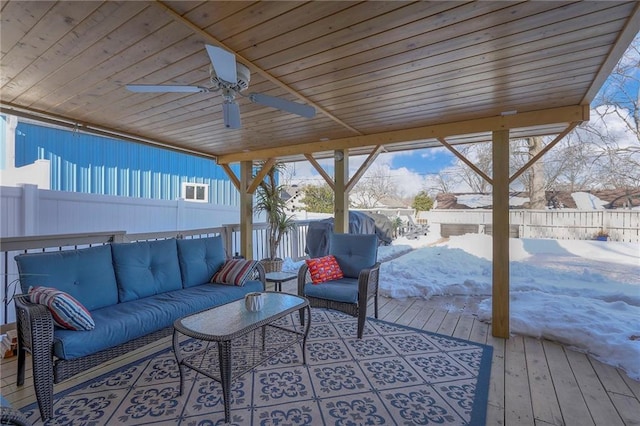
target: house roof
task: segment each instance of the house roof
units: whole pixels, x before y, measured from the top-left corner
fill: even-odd
[[[274,157],[293,161],[313,152],[316,158],[332,155],[332,149],[350,148],[353,154],[369,153],[382,144],[388,152],[441,145],[440,139],[453,144],[491,140],[491,131],[510,128],[513,136],[557,134],[588,117],[588,106],[640,27],[640,5],[635,2],[361,2],[200,2],[196,1],[76,2],[29,2],[10,0],[2,2],[0,35],[2,72],[0,93],[1,111],[217,158],[222,163]],[[243,125],[241,131],[224,128],[221,96],[216,93],[131,93],[125,84],[209,85],[210,62],[203,45],[222,46],[252,71],[249,90],[313,105],[317,111],[316,118],[307,119],[239,99]]]
[[[628,209],[640,207],[640,190],[634,189],[605,189],[602,190],[574,191],[576,192],[587,193],[604,203],[602,207],[608,209]],[[491,196],[486,194],[466,193],[459,194],[455,193],[440,193],[436,195],[437,209],[467,209],[480,208],[482,209],[491,208]],[[545,191],[545,197],[548,208],[565,208],[576,209],[577,205],[571,191],[562,190],[560,191]],[[474,206],[467,205],[460,200],[461,196],[471,196],[471,198],[477,195],[486,195],[487,201],[486,205],[478,206],[476,202]],[[529,209],[529,201],[521,201],[528,199],[529,194],[525,192],[511,192],[510,197],[518,199],[518,204],[513,207]]]

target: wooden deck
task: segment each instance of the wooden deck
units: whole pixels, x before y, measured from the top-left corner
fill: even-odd
[[[519,336],[514,336],[507,340],[491,336],[490,326],[477,320],[469,311],[477,299],[466,297],[440,297],[428,301],[415,298],[402,300],[386,298],[380,298],[380,319],[417,328],[488,344],[494,347],[486,425],[640,425],[640,382],[632,380],[622,371],[604,364],[592,358],[551,341]],[[22,407],[35,400],[31,383],[30,361],[28,360],[27,380],[24,386],[18,389],[15,384],[16,360],[12,358],[2,362],[1,371],[2,394],[17,407]],[[94,369],[56,386],[54,390],[59,391],[102,373],[168,346],[171,341],[167,338]],[[283,291],[294,292],[294,282],[283,283]]]

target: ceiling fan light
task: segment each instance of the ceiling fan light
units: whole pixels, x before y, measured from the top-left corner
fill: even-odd
[[[233,129],[241,129],[241,119],[240,115],[239,106],[236,102],[230,101],[225,100],[223,104],[223,111],[224,121],[225,127]]]

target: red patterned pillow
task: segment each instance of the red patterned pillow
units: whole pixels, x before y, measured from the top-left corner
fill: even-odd
[[[329,255],[323,257],[305,260],[310,272],[311,278],[313,284],[320,284],[320,283],[332,280],[340,279],[344,277],[343,273],[336,259],[333,255]]]

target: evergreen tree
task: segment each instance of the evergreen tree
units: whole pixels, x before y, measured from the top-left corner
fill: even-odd
[[[334,213],[334,191],[326,184],[321,185],[306,185],[304,188],[304,196],[301,200],[301,203],[305,205],[305,210],[312,212],[325,213]]]
[[[433,208],[434,203],[432,198],[428,195],[426,191],[421,191],[415,196],[412,204],[412,208],[416,210],[416,212],[424,211],[428,211]]]

